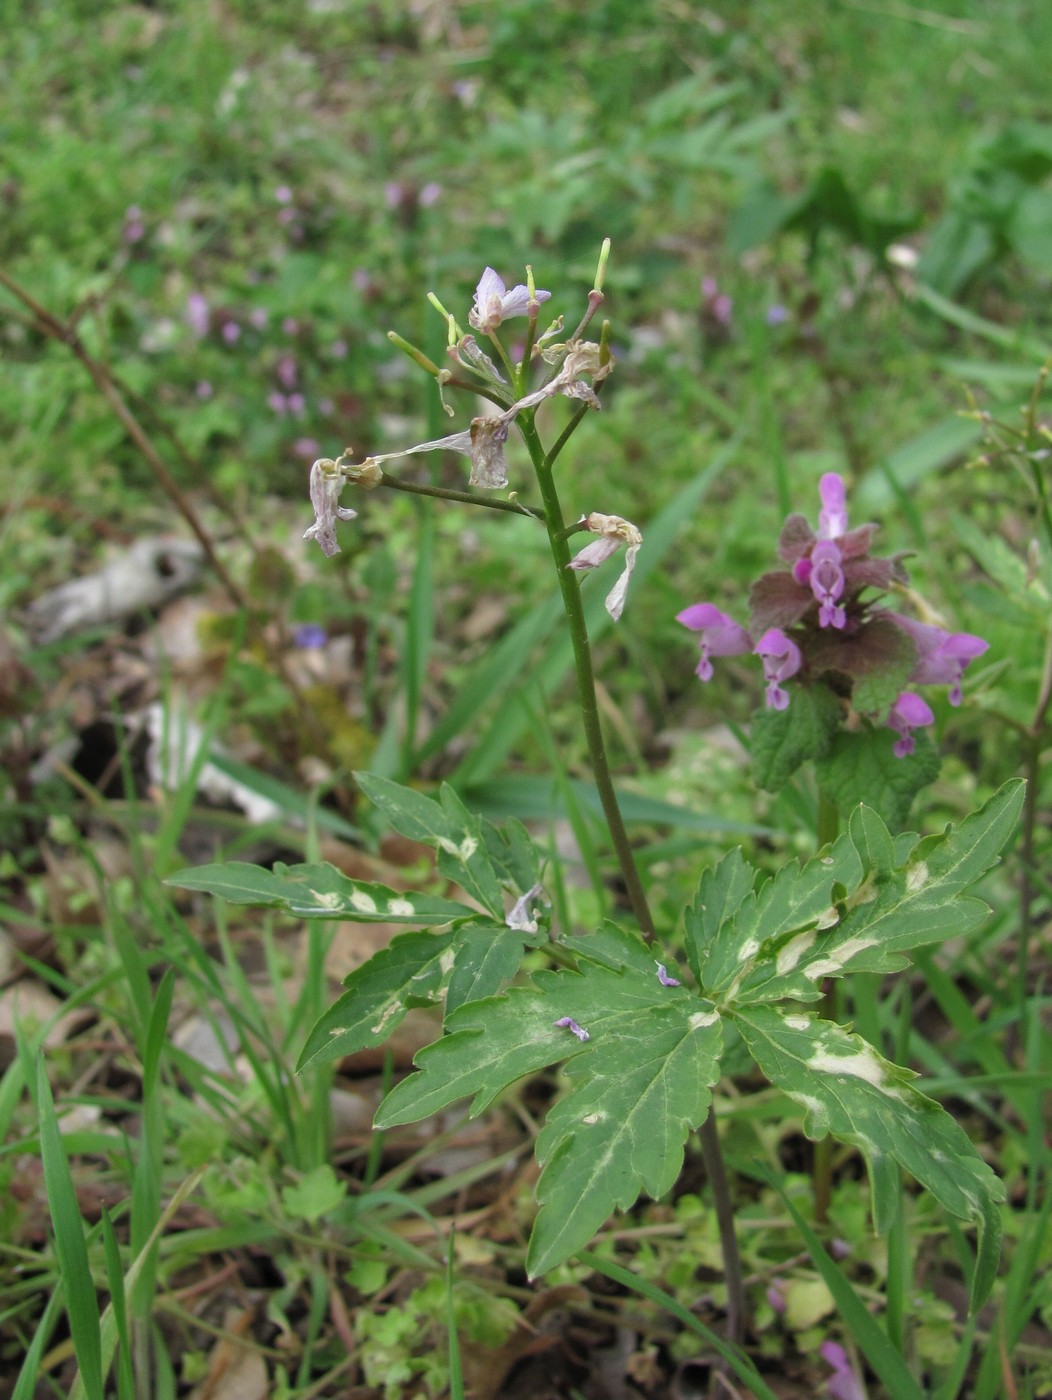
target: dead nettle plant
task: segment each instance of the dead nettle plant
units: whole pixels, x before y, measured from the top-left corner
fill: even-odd
[[[279,906],[301,917],[405,924],[410,928],[346,979],[344,993],[312,1028],[300,1067],[323,1063],[384,1042],[412,1006],[442,1006],[445,1032],[417,1056],[418,1069],[393,1088],[376,1116],[379,1129],[422,1119],[465,1097],[478,1115],[516,1080],[561,1064],[570,1088],[553,1106],[535,1146],[542,1169],[526,1266],[535,1277],[582,1251],[615,1209],[629,1209],[642,1192],[658,1198],[675,1186],[688,1135],[698,1130],[719,1220],[728,1288],[728,1336],[743,1336],[744,1299],[731,1196],[710,1105],[728,1040],[743,1043],[766,1078],[802,1108],[809,1137],[831,1135],[855,1146],[868,1163],[875,1229],[888,1231],[899,1205],[899,1166],[977,1233],[970,1297],[976,1307],[990,1292],[999,1257],[1001,1184],[956,1121],[863,1038],[816,1010],[830,981],[854,972],[891,973],[906,967],[910,951],[977,927],[989,911],[968,889],[996,863],[1019,815],[1022,785],[1011,782],[960,824],[933,835],[894,834],[878,810],[854,802],[841,831],[804,864],[794,860],[764,880],[736,849],[703,874],[681,934],[655,926],[619,808],[601,728],[580,578],[622,550],[622,569],[605,602],[619,619],[642,536],[634,524],[588,500],[567,516],[558,475],[559,457],[614,369],[607,322],[594,341],[585,337],[600,306],[609,247],[605,244],[584,314],[568,336],[561,315],[540,332],[539,315],[550,294],[528,281],[509,289],[491,267],[481,276],[466,330],[431,297],[448,324],[451,367],[439,368],[415,347],[391,336],[445,391],[462,389],[494,406],[451,436],[357,461],[346,454],[314,463],[309,486],[316,519],[306,533],[329,556],[338,550],[337,528],[356,514],[341,503],[346,486],[387,487],[529,516],[545,531],[569,629],[591,766],[632,917],[611,918],[585,937],[552,927],[542,852],[516,819],[497,826],[470,811],[448,784],[432,797],[367,772],[357,775],[361,791],[402,835],[435,847],[438,869],[465,897],[400,892],[349,878],[325,863],[267,869],[236,863],[183,871],[170,882],[240,903]],[[917,758],[915,734],[931,717],[914,684],[948,682],[956,701],[963,667],[985,644],[874,604],[873,596],[907,588],[901,560],[870,557],[874,526],[848,527],[843,483],[825,477],[818,530],[791,516],[779,545],[784,568],[754,585],[749,630],[707,603],[688,608],[679,619],[701,636],[701,679],[711,674],[710,657],[752,650],[765,667],[767,705],[752,728],[762,777],[784,783],[805,758],[827,765],[826,781],[837,793],[872,770],[896,794]],[[386,468],[395,458],[441,450],[460,452],[470,460],[469,490],[449,490],[400,478]],[[505,444],[514,430],[529,453],[541,504],[523,505],[508,488]],[[573,403],[567,422],[549,447],[535,422],[539,406],[562,397]],[[502,328],[513,317],[526,320],[521,352],[512,356]],[[550,966],[523,973],[524,954],[542,947]]]

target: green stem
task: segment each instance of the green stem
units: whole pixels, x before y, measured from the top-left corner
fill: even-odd
[[[477,493],[441,488],[430,484],[407,481],[382,471],[380,485],[407,493],[467,503],[473,505],[518,514],[524,514],[543,521],[545,513],[515,500],[489,497]]]
[[[576,415],[550,452],[546,453],[536,431],[532,413],[522,413],[518,424],[534,466],[544,508],[545,519],[572,643],[582,714],[593,774],[632,910],[646,938],[654,938],[655,926],[621,814],[611,774],[598,709],[590,645],[577,575],[568,568],[570,553],[567,530],[553,474],[555,460],[583,413]],[[735,1229],[734,1209],[714,1116],[711,1109],[699,1132],[702,1154],[713,1195],[723,1255],[728,1296],[727,1317],[728,1339],[737,1345],[742,1340],[746,1311],[744,1283]]]
[[[828,1224],[832,1193],[834,1140],[828,1135],[815,1144],[812,1173],[814,1216],[817,1225]],[[818,802],[817,825],[817,845],[819,850],[833,842],[838,834],[839,816],[836,803],[820,788]],[[838,1017],[838,987],[835,979],[826,978],[823,987],[820,1014],[824,1019],[836,1021]]]

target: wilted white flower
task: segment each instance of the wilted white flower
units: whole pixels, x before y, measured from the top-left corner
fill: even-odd
[[[324,554],[330,557],[341,550],[335,536],[335,523],[337,519],[346,521],[356,518],[357,512],[352,509],[340,507],[337,503],[345,482],[343,473],[332,459],[320,459],[313,464],[310,475],[310,498],[315,514],[315,523],[304,532],[303,539],[316,539]]]
[[[589,544],[570,561],[567,567],[578,571],[598,567],[622,545],[626,545],[625,568],[605,600],[606,609],[613,620],[618,620],[623,611],[627,590],[643,538],[637,527],[620,517],[593,513],[583,518],[582,522],[590,532],[597,534],[599,538]]]
[[[568,397],[584,400],[590,407],[597,409],[601,406],[593,386],[601,384],[612,370],[615,362],[611,356],[605,363],[600,363],[600,346],[594,342],[573,341],[563,345],[555,346],[543,352],[544,359],[555,362],[562,354],[563,360],[560,370],[548,383],[516,403],[509,412],[517,412],[535,405],[560,393]],[[593,382],[589,385],[582,375],[588,375]]]
[[[472,420],[470,433],[471,445],[470,455],[472,467],[468,485],[498,490],[508,484],[507,468],[504,456],[504,446],[509,435],[510,421],[506,418],[478,417]]]

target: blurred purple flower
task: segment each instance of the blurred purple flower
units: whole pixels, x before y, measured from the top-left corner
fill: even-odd
[[[292,448],[295,455],[306,460],[314,459],[320,450],[320,445],[314,438],[302,437],[294,441]]]
[[[240,326],[233,319],[227,319],[223,324],[221,330],[221,336],[224,342],[229,345],[235,344],[239,339],[241,332]]]
[[[767,1300],[772,1309],[776,1314],[781,1315],[787,1311],[787,1302],[783,1292],[784,1280],[775,1276],[768,1288],[766,1294]]]
[[[297,418],[302,418],[305,413],[305,409],[306,405],[304,396],[300,393],[294,392],[287,396],[286,401],[288,412],[293,416]]]
[[[265,329],[269,320],[269,313],[265,308],[257,307],[252,310],[249,316],[249,322],[255,329],[261,331]]]
[[[821,505],[818,518],[818,536],[821,541],[834,540],[846,534],[848,527],[848,516],[846,502],[846,490],[842,477],[836,473],[826,473],[819,480],[819,490]]]
[[[404,188],[401,183],[393,181],[389,181],[385,183],[384,189],[385,201],[389,209],[397,209],[402,202],[403,198]]]
[[[213,387],[211,383],[202,379],[197,384],[195,390],[196,397],[200,400],[209,400],[213,395]]]
[[[293,636],[294,644],[298,647],[304,649],[316,649],[324,646],[328,639],[328,633],[324,627],[316,623],[306,623],[296,627]]]
[[[287,205],[292,203],[294,197],[292,189],[286,185],[281,185],[275,189],[274,196],[277,202],[283,205]]]
[[[903,692],[892,705],[886,723],[900,735],[893,747],[894,754],[901,759],[915,752],[915,743],[912,730],[934,723],[934,714],[925,701],[913,692]]]
[[[751,641],[746,629],[711,603],[701,603],[689,607],[677,614],[676,619],[680,624],[699,633],[701,656],[695,672],[705,683],[712,678],[713,670],[710,658],[741,654],[750,651]]]
[[[776,304],[770,307],[766,314],[766,323],[770,326],[774,327],[785,323],[789,318],[789,311],[784,305]]]
[[[295,223],[298,217],[297,209],[291,207],[285,207],[279,210],[277,218],[280,225],[287,226]]]
[[[299,330],[299,323],[297,319],[288,315],[282,321],[281,326],[282,330],[286,335],[291,337],[297,335]]]
[[[295,389],[298,379],[297,365],[294,356],[286,354],[280,357],[276,366],[276,375],[282,387],[289,390]]]
[[[125,242],[129,244],[134,244],[142,240],[146,231],[141,209],[133,204],[126,209],[124,219],[123,237]]]
[[[766,684],[765,702],[768,708],[783,710],[788,707],[790,696],[781,686],[780,682],[790,678],[799,671],[802,663],[802,656],[799,648],[780,628],[770,628],[752,650],[762,659]]]
[[[266,402],[273,412],[283,417],[288,410],[287,400],[285,395],[275,391],[268,395]]]
[[[369,272],[363,268],[357,268],[352,275],[352,285],[358,290],[363,292],[369,290],[371,283],[371,278]]]
[[[187,297],[186,312],[186,320],[192,331],[197,337],[202,338],[208,334],[210,323],[210,314],[207,300],[201,293],[193,292]]]
[[[860,1381],[851,1366],[846,1353],[840,1345],[828,1339],[819,1349],[821,1356],[833,1369],[833,1374],[826,1382],[827,1393],[835,1400],[866,1400],[865,1392]]]
[[[418,201],[421,207],[428,208],[433,206],[441,196],[443,192],[443,188],[441,184],[432,181],[425,184],[419,192]]]

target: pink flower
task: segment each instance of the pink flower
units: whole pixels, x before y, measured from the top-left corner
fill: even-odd
[[[913,684],[949,684],[952,688],[948,697],[953,706],[960,705],[962,697],[961,682],[965,668],[970,662],[988,650],[990,644],[976,635],[963,633],[950,634],[941,628],[894,613],[887,613],[888,617],[915,642],[919,658],[909,678]]]
[[[700,634],[701,657],[695,672],[704,683],[714,675],[710,657],[743,654],[751,649],[751,639],[744,628],[710,602],[690,606],[676,615],[676,619],[680,624]]]
[[[507,291],[504,281],[492,268],[487,266],[482,275],[475,291],[473,308],[469,313],[469,323],[481,333],[489,334],[507,319],[528,314],[530,301],[529,289],[522,283]],[[547,301],[551,295],[550,291],[536,290],[535,299],[538,304]]]
[[[845,582],[841,552],[837,545],[829,539],[820,539],[812,549],[807,581],[820,605],[819,616],[819,626],[823,628],[830,626],[841,631],[846,625],[846,610],[836,601],[844,594]]]
[[[794,676],[800,669],[803,660],[799,648],[781,629],[771,628],[763,635],[753,650],[762,660],[767,683],[765,701],[768,708],[783,710],[789,706],[789,693],[781,688],[780,682]]]
[[[893,749],[894,755],[902,759],[915,751],[915,741],[912,735],[914,729],[926,726],[934,723],[934,714],[925,701],[913,692],[903,692],[892,705],[886,723],[901,736],[894,744]]]
[[[842,478],[836,473],[825,473],[819,481],[819,492],[822,505],[818,519],[818,535],[820,540],[832,540],[847,534],[848,522],[845,487]]]
[[[553,1024],[557,1027],[569,1029],[573,1035],[577,1037],[581,1042],[587,1042],[590,1038],[589,1033],[585,1030],[569,1016],[565,1016],[556,1020]]]

